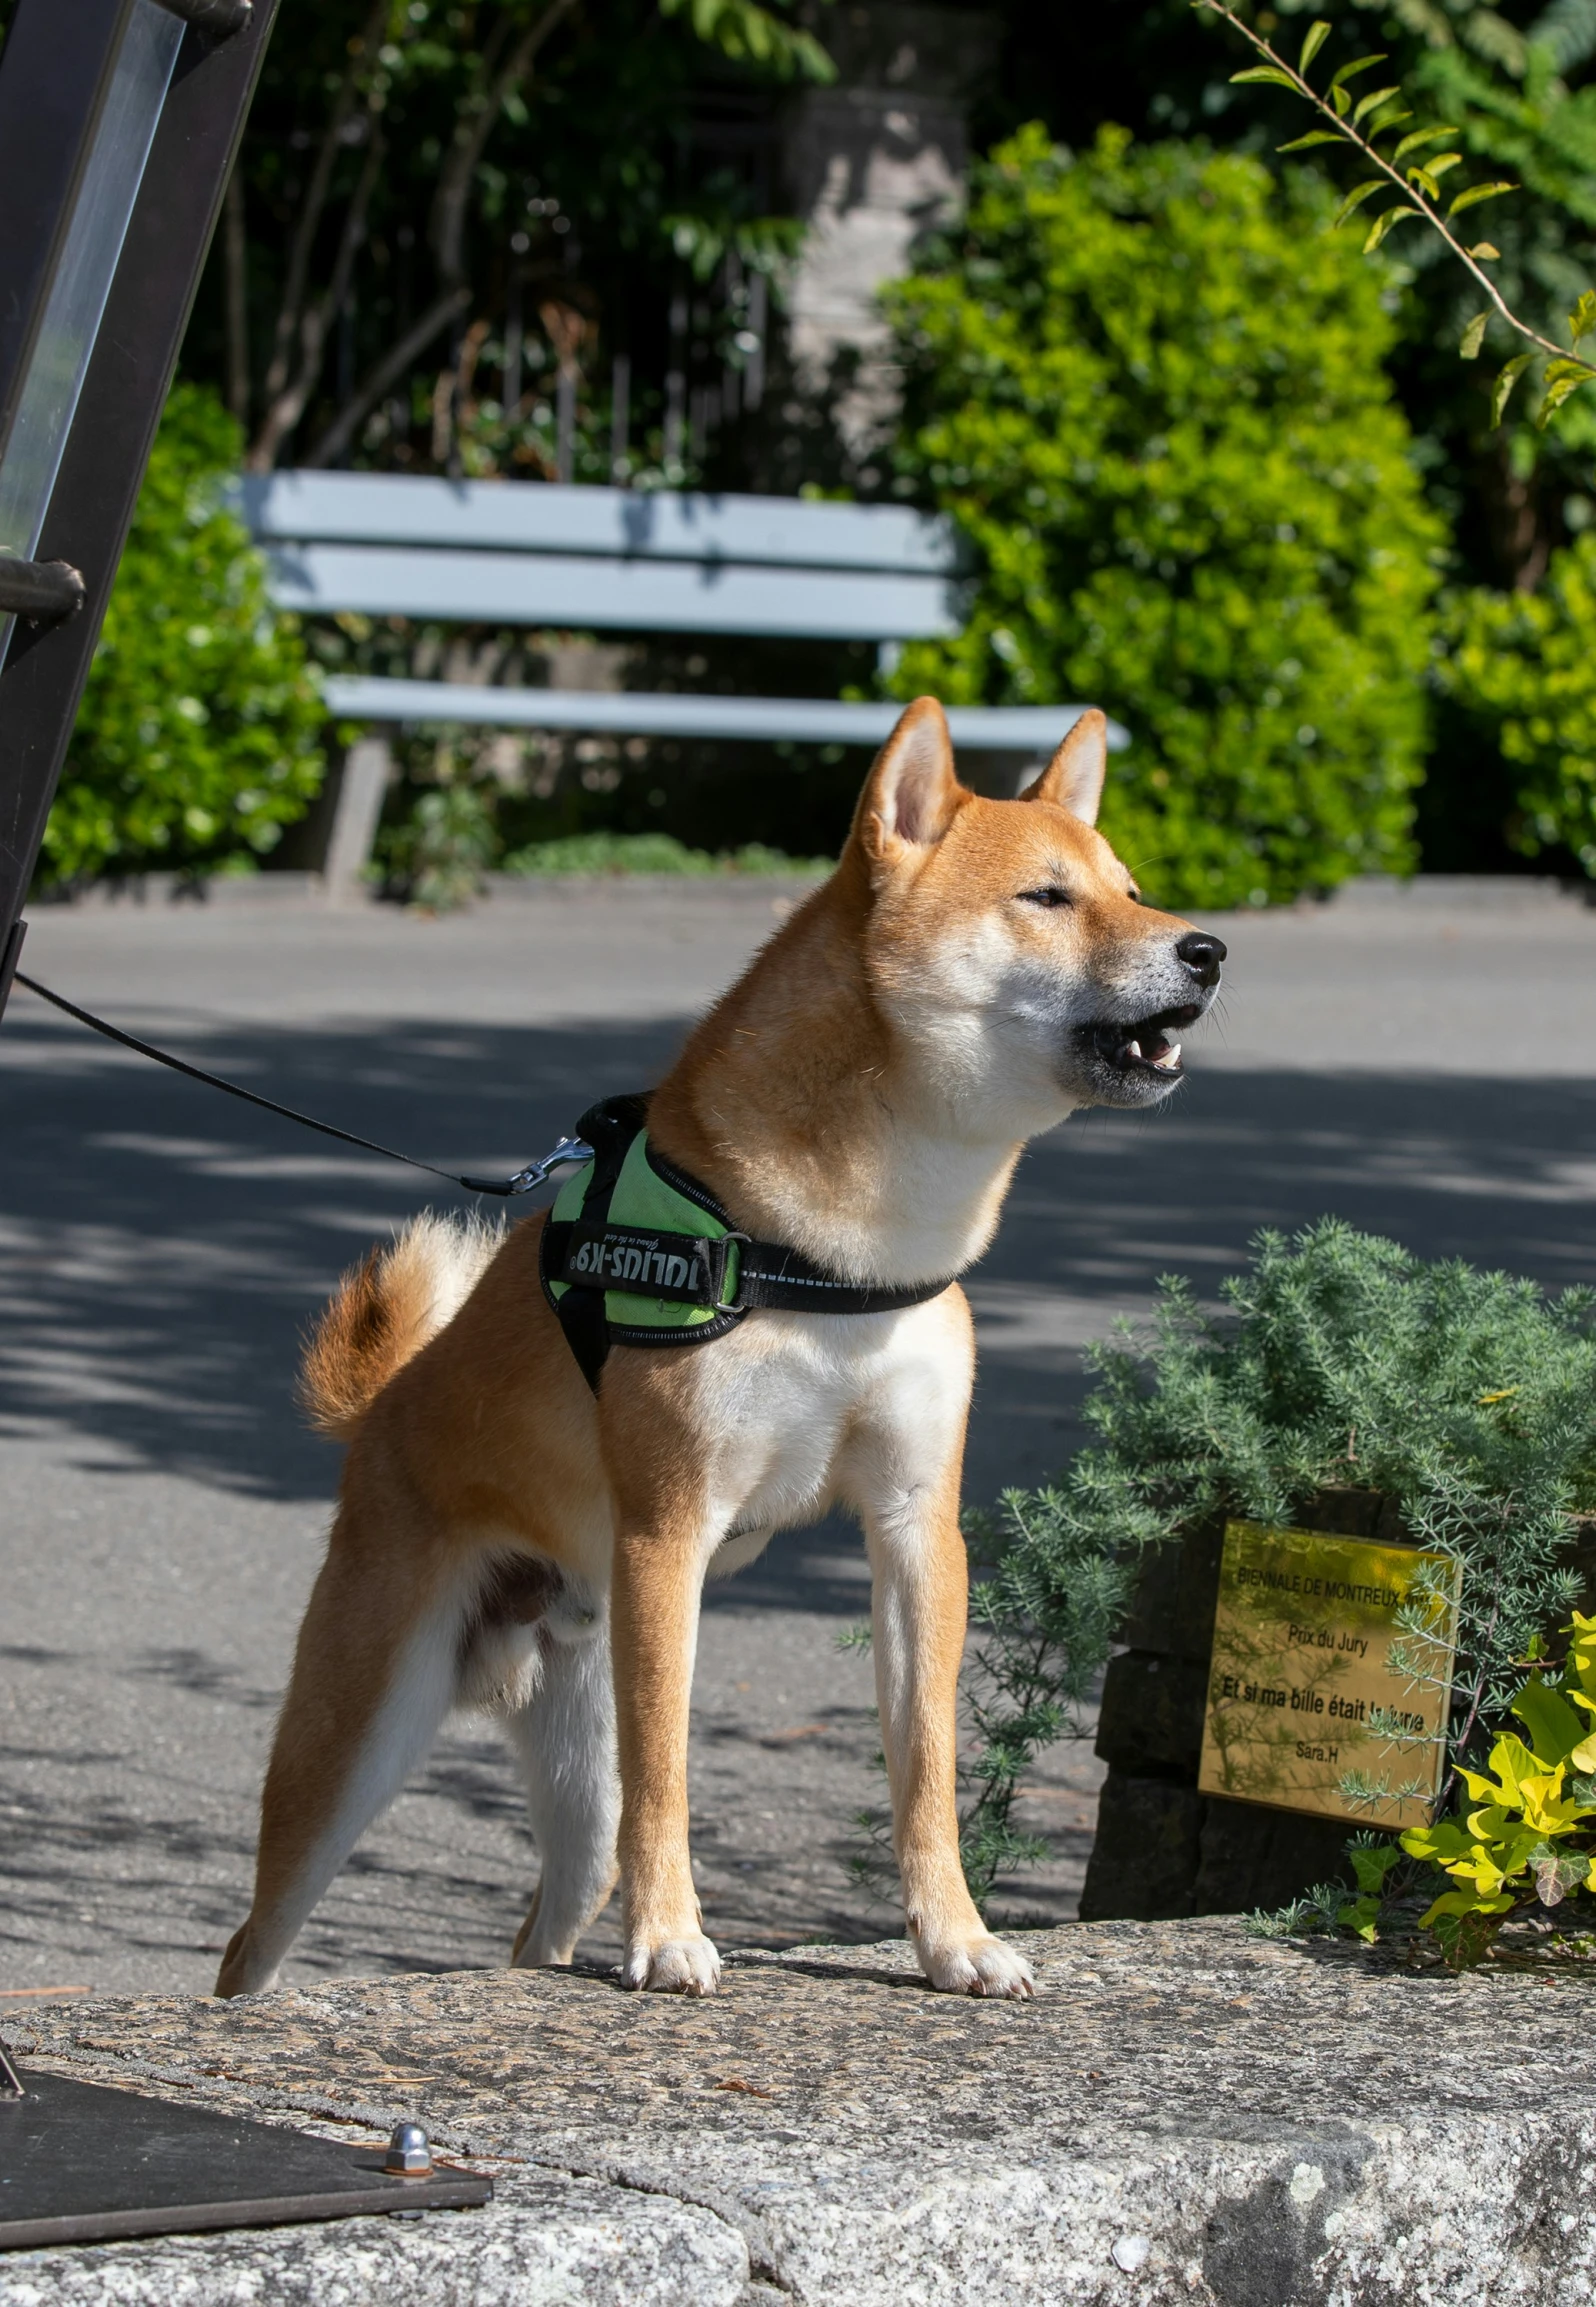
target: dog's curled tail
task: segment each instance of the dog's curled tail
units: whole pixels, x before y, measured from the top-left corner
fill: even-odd
[[[504,1225],[471,1218],[446,1218],[426,1213],[409,1223],[388,1248],[377,1248],[346,1275],[310,1335],[301,1364],[299,1398],[312,1426],[333,1438],[347,1439],[384,1386],[458,1313],[503,1241]]]

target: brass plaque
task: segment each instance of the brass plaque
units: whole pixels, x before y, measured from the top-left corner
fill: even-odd
[[[1449,1556],[1320,1533],[1235,1521],[1225,1531],[1199,1786],[1204,1792],[1391,1830],[1424,1822],[1440,1783],[1456,1634],[1456,1566]],[[1392,1790],[1376,1800],[1355,1800],[1341,1789],[1349,1771]],[[1394,1623],[1399,1605],[1412,1599],[1425,1607],[1423,1631],[1406,1633]]]

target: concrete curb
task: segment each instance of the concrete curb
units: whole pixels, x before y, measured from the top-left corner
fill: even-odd
[[[357,1981],[226,2005],[147,1998],[43,2007],[11,2030],[22,2061],[285,2120],[386,2126],[413,2111],[456,2153],[493,2159],[506,2183],[486,2212],[0,2257],[0,2307],[221,2307],[249,2301],[355,2302],[746,2307],[783,2296],[816,2307],[1409,2307],[1596,2299],[1596,2091],[1587,2074],[1593,1992],[1585,1966],[1504,1968],[1464,1979],[1402,1972],[1363,1949],[1251,1941],[1234,1919],[1081,1926],[1023,1937],[1045,1991],[1033,2005],[988,2004],[932,1996],[900,1944],[731,1958],[722,1995],[708,2002],[623,1997],[607,1975],[499,1973]]]

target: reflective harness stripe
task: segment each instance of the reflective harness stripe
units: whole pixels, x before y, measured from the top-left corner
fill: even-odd
[[[544,1229],[540,1251],[541,1284],[584,1375],[594,1390],[612,1344],[677,1347],[710,1343],[759,1308],[845,1314],[883,1313],[923,1303],[944,1292],[953,1277],[903,1287],[851,1284],[789,1247],[754,1240],[735,1229],[728,1213],[704,1185],[671,1163],[647,1142],[647,1097],[633,1096],[604,1101],[583,1116],[577,1132],[593,1149],[593,1159],[563,1186]]]

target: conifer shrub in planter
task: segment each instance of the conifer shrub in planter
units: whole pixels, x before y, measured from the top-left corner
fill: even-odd
[[[1192,144],[1136,145],[1118,128],[1075,157],[1030,126],[974,171],[968,214],[888,297],[907,386],[895,484],[905,497],[952,513],[975,549],[970,616],[957,638],[910,644],[891,682],[897,696],[932,690],[955,703],[1096,702],[1132,732],[1105,795],[1104,832],[1161,898],[1187,909],[1278,901],[1364,873],[1410,869],[1410,794],[1423,764],[1432,596],[1444,529],[1422,498],[1406,427],[1381,363],[1394,335],[1380,276],[1349,238],[1324,231],[1334,197],[1306,170],[1276,185],[1258,161]]]
[[[1165,1281],[1150,1331],[1094,1353],[1097,1382],[1084,1413],[1096,1436],[1050,1488],[1004,1494],[994,1510],[970,1517],[977,1643],[968,1692],[978,1743],[965,1826],[966,1861],[980,1891],[1028,1853],[1012,1822],[1016,1788],[1038,1748],[1081,1725],[1082,1705],[1122,1631],[1134,1581],[1148,1550],[1198,1539],[1229,1515],[1270,1524],[1310,1520],[1313,1499],[1351,1486],[1380,1495],[1382,1525],[1454,1560],[1460,1575],[1459,1637],[1440,1816],[1465,1792],[1472,1810],[1501,1738],[1521,1731],[1526,1662],[1545,1657],[1560,1676],[1566,1629],[1586,1587],[1582,1515],[1596,1508],[1596,1293],[1581,1289],[1550,1298],[1531,1283],[1456,1261],[1428,1264],[1389,1242],[1327,1219],[1292,1239],[1260,1234],[1248,1269],[1223,1285],[1221,1313],[1204,1315],[1184,1282]],[[1572,1740],[1547,1764],[1567,1763],[1562,1801],[1581,1771]],[[1583,1712],[1578,1694],[1563,1699],[1562,1731]],[[1355,1900],[1351,1886],[1326,1893],[1337,1906]],[[1450,1863],[1409,1843],[1409,1859]],[[1459,1887],[1436,1878],[1425,1902]],[[1411,1872],[1387,1887],[1414,1894]]]

